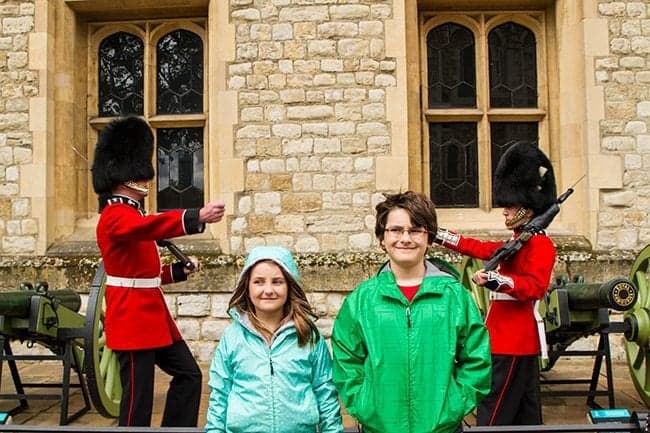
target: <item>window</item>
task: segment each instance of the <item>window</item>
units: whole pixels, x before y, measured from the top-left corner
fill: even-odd
[[[544,69],[537,65],[545,65],[544,40],[544,14],[540,12],[514,13],[422,14],[422,63],[425,70],[422,97],[424,116],[423,135],[425,168],[423,172],[424,182],[438,208],[476,208],[489,211],[493,205],[491,186],[492,174],[501,155],[512,144],[523,141],[538,145],[548,152],[547,100]]]
[[[96,62],[91,61],[89,111],[91,115],[91,125],[98,130],[116,117],[134,114],[145,117],[153,128],[156,145],[156,160],[155,197],[150,197],[152,210],[161,211],[176,208],[201,207],[204,201],[204,153],[206,148],[205,83],[204,69],[206,52],[205,47],[205,20],[174,22],[153,21],[101,24],[90,24]]]

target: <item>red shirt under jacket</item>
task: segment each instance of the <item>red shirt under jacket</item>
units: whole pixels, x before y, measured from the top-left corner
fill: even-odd
[[[156,240],[164,239],[199,232],[204,226],[198,223],[198,210],[177,210],[145,216],[139,210],[135,201],[120,197],[107,205],[101,213],[96,231],[97,241],[102,257],[107,275],[130,278],[161,278],[163,284],[174,282],[170,264],[162,268]],[[143,288],[135,288],[106,286],[106,311],[104,324],[107,346],[114,350],[140,350],[167,346],[182,338],[169,311],[161,287]]]
[[[502,284],[497,291],[513,296],[517,300],[493,300],[490,305],[485,323],[489,333],[492,353],[500,355],[535,355],[540,353],[540,348],[536,323],[533,310],[534,302],[544,296],[549,286],[556,257],[556,251],[551,239],[544,234],[536,234],[529,239],[513,257],[498,265],[496,272],[512,279],[513,285]],[[495,251],[506,242],[483,241],[460,236],[457,247],[445,242],[445,246],[468,256],[487,261]]]

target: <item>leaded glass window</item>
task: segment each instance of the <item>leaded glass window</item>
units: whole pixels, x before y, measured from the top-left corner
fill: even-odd
[[[165,35],[158,41],[157,48],[157,114],[166,114],[199,113],[203,110],[203,44],[199,36],[189,31],[183,30],[176,30]]]
[[[204,191],[203,180],[203,128],[159,128],[157,132],[158,154],[158,209],[162,211],[170,209],[183,208],[195,208],[203,206],[203,195]]]
[[[431,193],[438,207],[478,207],[478,188],[477,179],[478,164],[476,123],[459,122],[457,123],[430,123],[430,141],[431,145],[430,164]]]
[[[453,23],[446,23],[430,31],[427,37],[429,107],[474,107],[476,103],[475,50],[474,38],[471,32],[466,28]]]
[[[99,46],[98,60],[99,64],[98,93],[98,110],[99,116],[120,116],[130,114],[143,115],[144,62],[144,45],[142,40],[136,36],[125,32],[119,32],[106,37]]]
[[[496,27],[489,34],[489,50],[490,102],[491,107],[516,107],[520,108],[537,106],[537,80],[536,43],[534,34],[528,29],[515,23],[509,22]]]
[[[97,51],[97,117],[91,117],[90,123],[97,130],[101,130],[112,118],[134,114],[142,116],[153,129],[156,140],[156,176],[154,181],[157,194],[151,194],[146,204],[152,211],[203,206],[205,187],[204,163],[206,114],[204,110],[205,85],[204,44],[206,22],[201,18],[178,21],[136,21],[111,24],[90,24],[92,33],[98,37],[94,42]]]
[[[422,87],[425,125],[424,130],[427,146],[423,154],[423,162],[428,165],[424,177],[432,198],[438,208],[479,208],[485,211],[492,209],[492,176],[497,163],[505,150],[513,144],[521,141],[539,145],[543,142],[540,131],[540,123],[546,120],[544,99],[540,99],[538,77],[539,40],[538,35],[544,26],[530,27],[521,23],[544,22],[544,13],[521,13],[521,19],[511,19],[518,13],[508,13],[509,20],[501,20],[498,13],[483,14],[433,13],[426,19],[422,42],[426,58],[426,82]]]

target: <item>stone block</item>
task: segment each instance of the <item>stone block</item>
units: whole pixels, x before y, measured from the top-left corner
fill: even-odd
[[[181,295],[177,297],[178,316],[202,317],[210,315],[210,300],[208,295]]]
[[[285,7],[281,9],[278,18],[280,22],[306,22],[329,21],[329,11],[327,6],[300,6],[298,7]]]
[[[322,206],[322,200],[320,194],[316,193],[292,193],[290,194],[285,194],[282,198],[282,208],[283,212],[288,214],[295,213],[314,212],[320,210]]]
[[[283,214],[282,216],[275,219],[275,231],[283,233],[304,233],[304,215],[299,215]]]
[[[303,139],[284,140],[282,144],[282,154],[286,156],[293,156],[298,155],[311,154],[314,150],[314,138],[301,138]]]
[[[308,236],[303,236],[298,238],[295,244],[295,248],[296,252],[303,253],[315,253],[320,251],[319,240],[314,237]]]
[[[280,193],[276,192],[261,192],[254,194],[254,208],[256,214],[271,214],[276,215],[280,213],[282,209],[281,206],[281,197]]]
[[[334,21],[339,20],[362,20],[368,18],[370,15],[370,8],[368,5],[352,4],[345,5],[333,6],[329,9],[331,17],[330,19]]]
[[[228,320],[209,320],[202,322],[201,327],[201,339],[208,341],[220,341],[225,330],[233,321],[226,319]]]
[[[190,340],[197,340],[201,338],[200,326],[200,322],[197,320],[177,320],[176,324],[179,330],[185,339]]]
[[[353,168],[353,159],[350,157],[341,157],[327,156],[323,157],[321,162],[322,170],[327,173],[346,172],[351,172]]]
[[[317,36],[322,39],[330,39],[348,37],[346,38],[356,37],[359,33],[359,26],[355,22],[347,21],[335,21],[319,24],[317,27]]]
[[[254,173],[248,173],[245,178],[245,186],[246,190],[257,191],[271,190],[270,174]]]
[[[292,176],[288,174],[275,174],[271,176],[271,186],[272,190],[277,191],[287,191],[291,189],[292,183]]]
[[[292,180],[292,187],[294,191],[307,191],[313,189],[312,180],[312,174],[308,173],[302,173],[298,172],[293,175]]]
[[[268,233],[272,233],[274,230],[274,223],[275,217],[268,215],[250,215],[248,218],[248,233],[254,235],[258,235]]]

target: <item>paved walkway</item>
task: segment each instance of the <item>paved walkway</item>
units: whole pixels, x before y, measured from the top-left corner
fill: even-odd
[[[546,424],[587,424],[587,415],[589,408],[586,404],[586,397],[559,397],[543,396],[543,416]],[[648,410],[637,394],[625,363],[617,362],[614,366],[614,382],[616,406],[630,410],[644,411]],[[59,425],[60,403],[56,401],[31,400],[28,409],[14,417],[13,424],[48,425]],[[592,361],[582,359],[560,359],[552,370],[542,374],[547,379],[567,379],[590,378],[592,369]],[[23,363],[20,367],[21,377],[24,382],[41,383],[46,381],[53,382],[60,381],[60,369],[52,363],[33,363],[29,364]],[[165,392],[167,388],[168,378],[164,373],[158,371],[156,381],[156,396],[154,405],[153,426],[159,426],[163,408]],[[116,425],[116,420],[104,418],[93,409],[71,424],[75,426],[105,426]],[[208,366],[203,364],[204,384],[199,421],[199,425],[204,425],[206,408],[208,400],[207,376]],[[2,393],[15,393],[5,364],[3,370]],[[71,413],[83,405],[79,390],[74,390],[70,401]],[[8,400],[2,400],[0,404],[0,410],[9,410],[15,402]],[[554,390],[567,389],[567,386],[556,385],[552,386],[544,386],[543,390]],[[350,417],[344,416],[345,427],[352,427],[355,423]],[[600,396],[595,400],[606,407],[608,402],[606,396]],[[606,378],[601,374],[599,390],[605,389]],[[466,419],[470,425],[474,425],[474,419],[471,415]],[[573,385],[572,389],[587,389],[586,385],[578,387]],[[38,389],[31,392],[46,392]],[[51,392],[58,392],[56,388]]]

